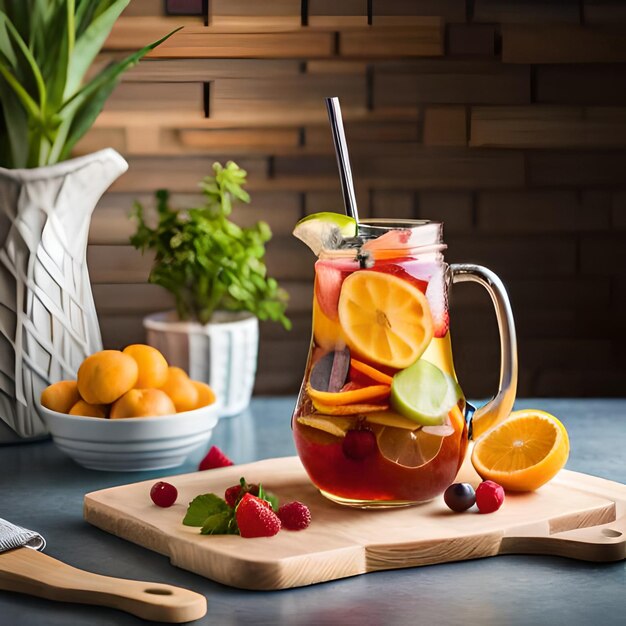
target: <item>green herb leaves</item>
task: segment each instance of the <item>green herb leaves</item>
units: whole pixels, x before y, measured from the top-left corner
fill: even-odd
[[[204,206],[180,212],[169,206],[169,193],[163,189],[156,193],[158,224],[152,229],[146,222],[144,209],[141,204],[135,203],[133,215],[137,222],[137,231],[130,241],[140,251],[151,250],[155,252],[155,261],[149,279],[151,283],[159,284],[174,295],[178,314],[181,319],[194,319],[204,324],[210,321],[215,310],[248,311],[262,320],[280,321],[287,330],[292,326],[285,314],[287,295],[273,278],[268,277],[264,259],[266,242],[271,239],[271,230],[264,221],[249,228],[240,227],[228,219],[235,201],[250,202],[250,197],[244,188],[247,172],[229,161],[224,168],[219,162],[213,165],[213,176],[206,177],[200,184],[206,198]]]
[[[183,520],[184,525],[196,527],[201,527],[201,534],[239,534],[235,517],[235,509],[230,507],[223,499],[214,494],[205,494],[196,497],[189,505],[187,512]]]
[[[236,519],[236,510],[239,503],[245,494],[250,492],[252,488],[242,476],[238,494],[232,507],[222,498],[213,493],[200,495],[194,498],[190,504],[182,523],[187,526],[201,527],[201,534],[207,535],[226,534],[238,535],[239,531]],[[269,502],[275,512],[277,511],[279,502],[276,496],[266,491],[259,484],[257,497]]]
[[[0,166],[14,168],[35,167],[53,164],[70,156],[71,149],[93,123],[123,73],[176,31],[130,55],[121,61],[110,64],[83,86],[85,75],[108,36],[116,20],[128,4],[130,0],[0,0]]]

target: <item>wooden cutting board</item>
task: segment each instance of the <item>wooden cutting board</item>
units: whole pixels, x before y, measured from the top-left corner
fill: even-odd
[[[440,498],[420,506],[399,509],[359,510],[339,506],[323,498],[312,485],[296,456],[165,478],[179,490],[178,502],[168,510],[154,506],[148,496],[153,480],[103,490],[87,494],[84,501],[84,519],[97,527],[169,557],[174,565],[228,585],[248,589],[270,590],[301,586],[382,570],[417,566],[515,553],[553,554],[592,561],[613,561],[626,558],[626,485],[566,470],[536,492],[524,494],[508,494],[502,508],[496,513],[484,515],[471,510],[461,514],[451,512]],[[198,529],[181,525],[188,502],[199,494],[213,492],[221,495],[228,486],[238,483],[241,475],[250,482],[261,483],[279,496],[282,503],[298,499],[309,506],[313,521],[308,529],[298,532],[282,531],[272,538],[244,539],[238,536],[201,536]]]

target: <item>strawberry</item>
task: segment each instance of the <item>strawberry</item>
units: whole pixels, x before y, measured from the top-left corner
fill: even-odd
[[[247,492],[238,505],[235,513],[240,535],[245,538],[264,537],[270,537],[276,535],[281,528],[281,522],[279,518],[271,509],[266,502]]]
[[[207,454],[200,463],[198,469],[202,471],[212,469],[230,466],[234,464],[217,446],[212,446]]]
[[[308,527],[311,521],[311,513],[307,506],[298,501],[294,501],[281,506],[278,511],[278,517],[280,518],[283,528],[295,531],[304,529]]]
[[[259,490],[259,486],[255,484],[247,484],[242,478],[242,484],[234,485],[226,489],[224,499],[230,507],[235,508],[238,503],[246,493],[250,493],[255,496],[258,496]]]

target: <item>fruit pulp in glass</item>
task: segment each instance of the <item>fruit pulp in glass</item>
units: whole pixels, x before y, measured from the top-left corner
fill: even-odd
[[[428,361],[457,384],[451,355],[445,263],[400,254],[394,258],[377,259],[371,267],[362,268],[356,260],[343,256],[324,258],[317,261],[313,304],[313,332],[305,376],[292,421],[295,443],[300,458],[310,478],[323,495],[342,504],[363,507],[407,505],[427,501],[442,493],[454,480],[465,454],[467,443],[467,430],[464,417],[464,400],[460,394],[439,425],[424,425],[407,416],[402,403],[391,398],[391,387],[394,377],[418,360]]]

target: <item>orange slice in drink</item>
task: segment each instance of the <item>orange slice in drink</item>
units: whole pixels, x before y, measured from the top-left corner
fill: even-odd
[[[367,415],[379,411],[386,411],[390,408],[388,404],[371,404],[363,403],[344,405],[326,405],[312,399],[312,403],[316,410],[325,415],[338,416]]]
[[[375,385],[336,392],[319,391],[315,389],[308,383],[307,388],[308,394],[312,401],[331,406],[354,404],[384,400],[390,395],[390,387],[387,385]]]
[[[392,385],[393,378],[382,372],[362,362],[352,358],[350,362],[350,367],[360,374],[362,374],[366,377],[378,383],[388,385]]]
[[[545,412],[537,410],[522,410],[514,412],[504,421],[488,431],[478,439],[474,447],[471,459],[475,469],[482,478],[495,481],[510,491],[530,491],[536,489],[550,480],[565,466],[569,453],[569,439],[564,426],[557,418]]]
[[[357,353],[378,364],[396,369],[404,369],[419,359],[433,337],[433,322],[425,295],[411,284],[393,275],[374,271],[360,270],[347,277],[342,286],[339,302],[339,319],[348,346]]]

